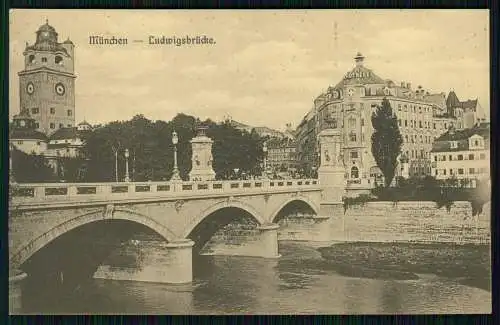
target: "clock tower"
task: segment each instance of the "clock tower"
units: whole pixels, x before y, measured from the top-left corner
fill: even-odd
[[[76,76],[74,72],[74,44],[68,39],[62,43],[58,43],[58,32],[47,22],[36,31],[36,41],[32,46],[27,43],[24,52],[24,69],[18,73],[20,85],[20,110],[28,110],[34,121],[37,130],[49,135],[61,128],[75,127],[75,82]]]

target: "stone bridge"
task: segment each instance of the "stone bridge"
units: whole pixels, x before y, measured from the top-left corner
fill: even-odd
[[[325,155],[318,170],[319,179],[220,181],[195,181],[97,183],[10,184],[9,219],[9,293],[11,310],[15,310],[20,296],[20,283],[26,276],[28,281],[46,282],[47,277],[37,279],[37,274],[44,274],[63,282],[68,282],[67,274],[77,273],[86,268],[87,275],[95,273],[103,259],[102,250],[93,239],[97,236],[118,238],[122,242],[138,227],[152,232],[159,238],[162,245],[154,247],[152,255],[140,267],[142,273],[134,280],[170,283],[188,283],[192,281],[192,257],[193,247],[199,249],[222,227],[230,223],[237,217],[245,218],[254,224],[256,233],[248,243],[244,254],[271,258],[278,257],[278,220],[297,213],[313,219],[313,226],[321,227],[328,218],[339,212],[344,188],[344,170],[337,163],[337,159],[330,160],[329,155]],[[334,154],[338,153],[339,134],[328,129],[320,138],[322,148]],[[87,251],[93,251],[96,255],[89,257]]]
[[[207,220],[228,209],[249,217],[258,225],[262,235],[262,240],[255,241],[255,245],[262,246],[254,250],[264,257],[277,257],[277,220],[291,209],[307,212],[320,220],[329,217],[321,213],[328,213],[326,207],[322,205],[322,192],[318,180],[314,179],[299,180],[217,181],[195,182],[100,183],[96,184],[20,184],[12,188],[12,194],[9,223],[9,263],[11,269],[21,268],[26,261],[42,248],[60,236],[84,225],[106,220],[123,220],[139,224],[151,229],[162,237],[168,244],[169,254],[178,251],[180,260],[189,259],[196,229]],[[170,279],[174,282],[185,282],[191,279],[190,272],[178,274],[183,278]]]

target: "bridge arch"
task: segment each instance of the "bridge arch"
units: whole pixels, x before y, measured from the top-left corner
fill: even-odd
[[[70,219],[54,227],[48,231],[35,238],[12,255],[10,259],[9,264],[14,267],[19,267],[38,251],[62,235],[81,226],[95,222],[106,220],[121,220],[130,221],[144,226],[156,232],[168,242],[173,241],[176,237],[174,233],[164,226],[147,216],[128,209],[117,208],[109,213],[103,213],[103,209],[96,209],[96,210]]]
[[[296,202],[301,203],[308,207],[309,208],[317,215],[319,212],[319,208],[316,204],[316,203],[309,199],[305,197],[295,197],[288,199],[279,205],[280,206],[271,214],[269,219],[271,223],[273,223],[277,222],[280,217],[280,213],[288,206],[292,203]]]
[[[208,217],[220,210],[230,208],[234,208],[242,210],[252,217],[260,226],[266,223],[259,212],[255,208],[250,205],[238,200],[225,200],[214,204],[207,208],[197,215],[195,219],[187,226],[183,232],[183,238],[187,238],[198,225],[202,222]]]

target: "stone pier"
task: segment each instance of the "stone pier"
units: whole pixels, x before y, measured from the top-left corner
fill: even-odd
[[[137,249],[129,248],[121,250],[117,253],[128,259],[126,265],[118,265],[113,261],[107,261],[104,265],[100,266],[94,275],[94,278],[148,282],[179,284],[188,283],[192,282],[192,249],[194,242],[190,240],[186,239],[167,243],[155,241],[139,241],[135,242]]]
[[[10,276],[9,277],[9,314],[18,314],[21,312],[22,304],[22,284],[23,280],[27,277],[27,274],[21,271],[11,272],[11,274],[15,274]]]
[[[313,215],[313,216],[289,218],[283,219],[280,223],[280,229],[278,233],[278,240],[310,241],[315,241],[322,242],[331,240],[331,234],[330,216],[324,215],[317,216]]]
[[[221,234],[216,234],[205,247],[201,253],[205,255],[224,255],[275,258],[279,257],[278,250],[278,234],[279,224],[266,224],[260,226],[254,227],[250,229],[246,228],[224,229]]]

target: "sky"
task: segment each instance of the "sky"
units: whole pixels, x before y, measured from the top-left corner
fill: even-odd
[[[283,129],[286,123],[296,126],[312,107],[314,98],[341,80],[345,73],[354,67],[354,56],[360,51],[365,57],[365,66],[384,79],[390,79],[398,84],[402,81],[411,82],[414,88],[420,85],[431,93],[455,91],[460,100],[478,98],[482,107],[489,113],[489,14],[487,10],[267,10],[222,11],[208,10],[146,10],[15,10],[10,12],[10,117],[19,112],[19,83],[17,74],[24,66],[23,52],[26,42],[34,44],[37,29],[47,21],[58,31],[60,43],[70,37],[75,45],[76,101],[76,122],[86,120],[93,124],[129,119],[139,113],[153,120],[169,120],[179,112],[218,121],[227,116],[246,124]],[[214,39],[217,44],[206,46],[188,46],[148,45],[148,35],[171,37],[205,35]],[[126,37],[130,40],[127,46],[88,45],[91,35]],[[131,43],[138,38],[144,43]]]

